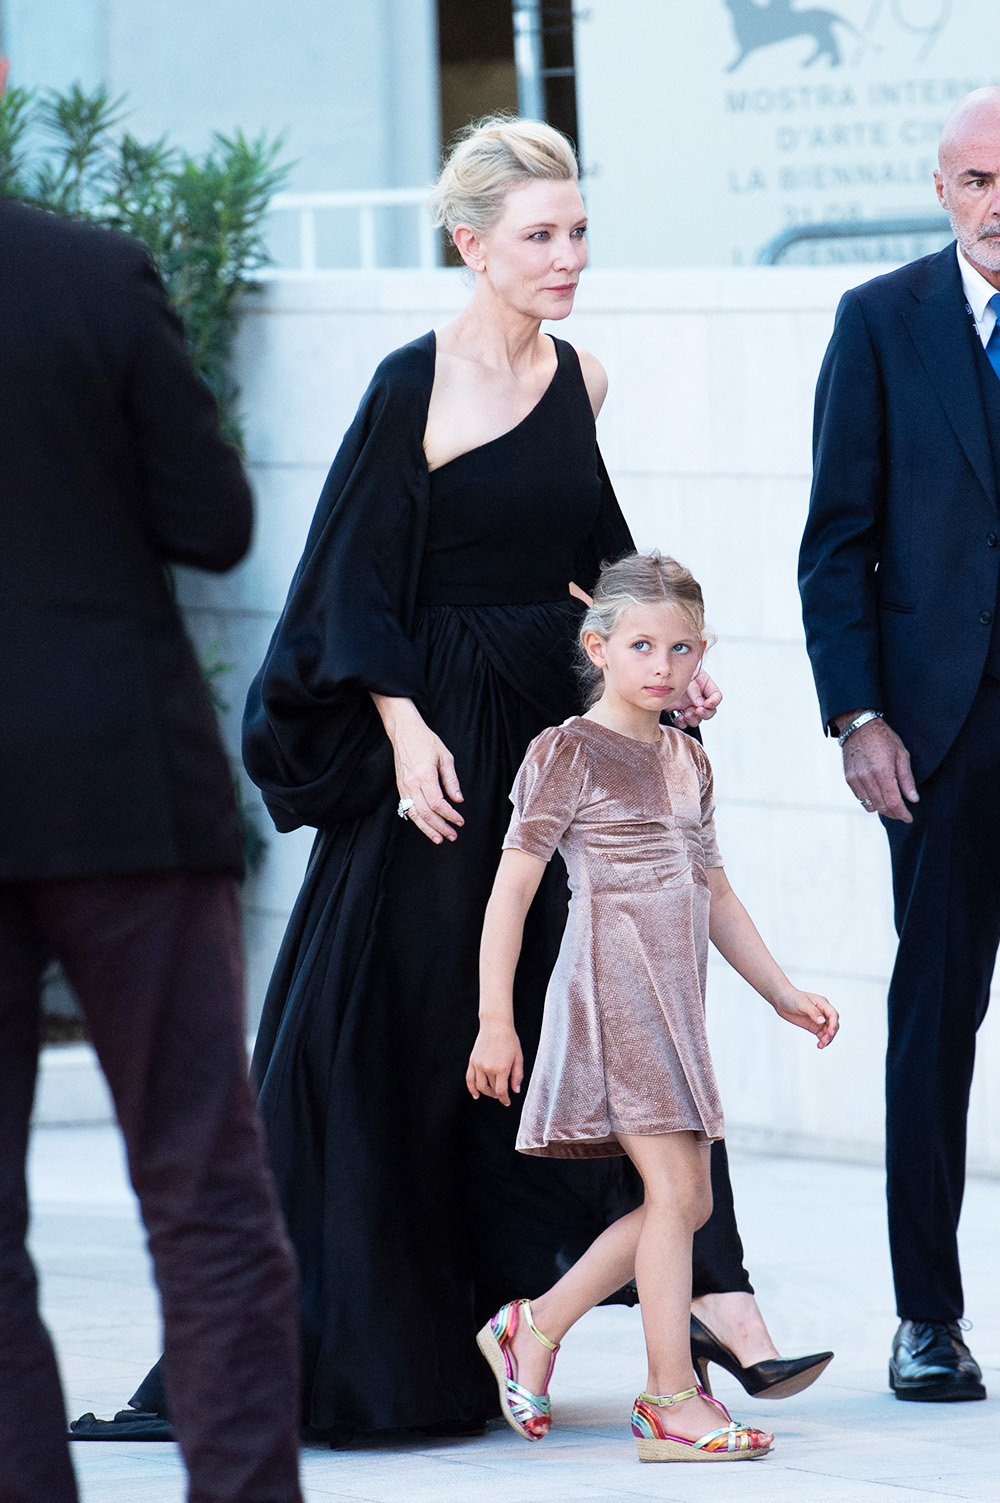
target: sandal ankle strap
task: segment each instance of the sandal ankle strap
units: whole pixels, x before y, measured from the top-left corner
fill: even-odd
[[[536,1326],[532,1316],[529,1299],[522,1299],[519,1303],[531,1333],[546,1350],[554,1353],[559,1350],[559,1344],[552,1341],[541,1332]]]
[[[644,1392],[640,1394],[636,1402],[645,1402],[661,1407],[670,1407],[698,1396],[701,1390],[696,1386],[671,1395],[655,1395]]]

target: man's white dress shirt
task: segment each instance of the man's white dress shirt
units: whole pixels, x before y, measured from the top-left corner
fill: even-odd
[[[985,349],[997,322],[997,316],[994,308],[990,306],[990,299],[997,294],[998,289],[990,284],[974,266],[970,263],[956,242],[956,249],[966,300],[972,314],[980,338]]]

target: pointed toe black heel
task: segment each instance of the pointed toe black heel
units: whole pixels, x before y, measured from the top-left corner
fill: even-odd
[[[693,1313],[690,1322],[690,1335],[692,1359],[703,1388],[710,1394],[708,1364],[714,1363],[727,1371],[739,1382],[750,1396],[763,1399],[782,1399],[799,1393],[816,1381],[835,1355],[829,1351],[796,1358],[767,1360],[747,1367],[741,1366],[734,1354]]]

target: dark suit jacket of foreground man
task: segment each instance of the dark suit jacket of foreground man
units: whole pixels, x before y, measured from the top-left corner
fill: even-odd
[[[891,850],[899,948],[890,989],[887,1085],[887,1155],[890,1236],[899,1315],[908,1320],[955,1321],[964,1310],[956,1235],[964,1185],[966,1118],[977,1028],[985,1012],[1000,930],[1000,643],[996,621],[1000,551],[1000,387],[967,308],[955,245],[845,294],[816,392],[815,482],[799,565],[808,644],[824,721],[862,708],[880,709],[911,755],[921,802],[912,806],[913,825],[885,819]]]
[[[196,1503],[298,1501],[295,1282],[245,1074],[237,881],[243,861],[231,780],[204,685],[172,599],[166,567],[170,561],[225,571],[249,546],[252,504],[238,457],[219,437],[214,402],[191,368],[180,329],[145,253],[130,240],[0,200],[0,1291],[0,1498],[21,1503],[70,1503],[77,1498],[65,1436],[65,1411],[51,1345],[38,1317],[33,1269],[25,1249],[24,1158],[37,1059],[40,971],[56,955],[74,984],[115,1099],[163,1299],[170,1403]]]

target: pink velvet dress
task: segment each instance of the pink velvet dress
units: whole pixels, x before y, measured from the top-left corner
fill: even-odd
[[[523,1153],[564,1159],[621,1155],[617,1133],[648,1135],[691,1129],[702,1142],[723,1137],[723,1116],[706,1034],[705,1001],[710,899],[705,870],[722,864],[714,835],[712,770],[702,747],[685,733],[662,726],[660,743],[639,742],[586,718],[575,717],[540,734],[530,745],[511,794],[515,810],[504,845],[548,861],[557,848],[566,863],[572,895],[567,925],[547,993],[539,1048],[526,1095],[516,1147]]]

